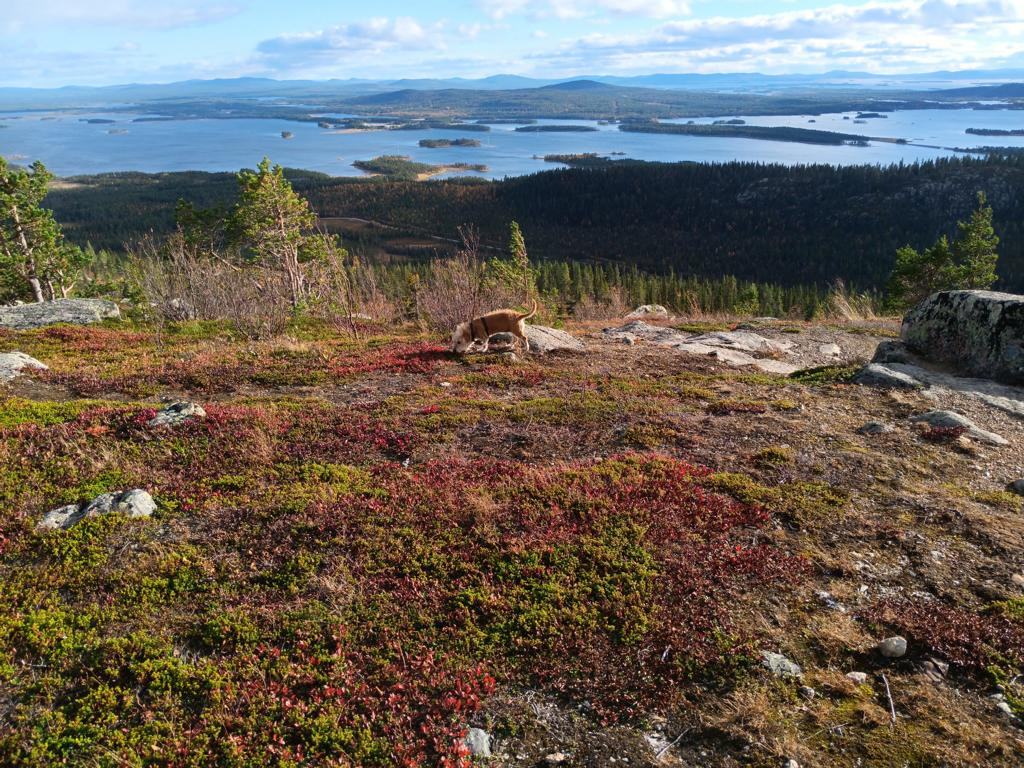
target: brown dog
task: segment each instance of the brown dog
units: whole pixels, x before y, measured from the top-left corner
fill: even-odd
[[[459,324],[453,331],[451,342],[452,351],[461,354],[467,352],[477,342],[483,342],[486,352],[487,341],[492,334],[503,332],[512,333],[523,342],[525,351],[530,350],[523,323],[534,316],[539,308],[534,298],[532,311],[522,314],[510,309],[498,310]]]

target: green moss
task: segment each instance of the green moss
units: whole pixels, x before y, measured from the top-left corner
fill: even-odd
[[[828,365],[800,370],[791,374],[788,378],[801,383],[811,385],[819,385],[849,383],[863,366],[855,365]]]
[[[759,451],[752,457],[752,461],[756,466],[764,468],[775,468],[787,465],[792,464],[794,460],[793,450],[787,446],[769,446]]]
[[[844,508],[850,498],[846,492],[823,484],[803,482],[792,482],[770,487],[762,485],[746,475],[735,473],[716,473],[705,480],[705,484],[712,489],[723,492],[746,504],[759,504],[804,527],[809,527],[819,524]]]
[[[0,429],[26,424],[35,424],[41,426],[51,426],[69,421],[88,409],[106,405],[103,401],[89,400],[77,400],[62,402],[43,402],[14,397],[0,399]]]
[[[732,330],[735,326],[729,323],[710,321],[691,321],[674,326],[677,330],[688,333],[699,334]]]

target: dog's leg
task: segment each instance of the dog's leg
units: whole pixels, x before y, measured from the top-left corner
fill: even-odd
[[[525,334],[524,326],[522,321],[519,321],[514,327],[513,332],[518,339],[522,341],[523,345],[523,354],[525,355],[529,354],[529,341]]]

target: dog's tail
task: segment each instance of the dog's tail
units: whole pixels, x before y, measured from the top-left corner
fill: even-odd
[[[518,316],[518,320],[527,320],[533,318],[537,314],[538,308],[538,303],[535,297],[533,300],[533,306],[532,310],[528,313],[523,314]]]

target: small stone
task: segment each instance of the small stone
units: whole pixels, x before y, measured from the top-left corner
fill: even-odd
[[[1024,479],[1018,479],[1008,484],[1007,489],[1009,492],[1024,496]]]
[[[901,636],[894,636],[885,639],[880,642],[877,647],[882,656],[888,658],[901,658],[907,653],[907,640]]]
[[[996,706],[999,711],[1009,718],[1016,719],[1016,716],[1010,704],[1005,701],[1000,701]]]
[[[168,405],[147,422],[147,426],[151,428],[165,427],[172,427],[180,425],[191,419],[202,419],[206,417],[206,411],[199,405],[190,401],[179,401]]]
[[[453,385],[452,384],[451,382],[444,381],[446,382],[442,382],[438,385],[442,388],[449,388]]]
[[[564,763],[568,760],[568,756],[561,752],[554,752],[544,756],[544,762],[548,765],[560,765]]]
[[[799,694],[805,699],[809,701],[814,699],[816,697],[816,693],[815,689],[809,686],[800,686],[799,690]]]
[[[892,425],[877,421],[869,421],[856,430],[858,434],[865,435],[875,435],[889,433],[895,430]]]
[[[465,744],[473,757],[487,758],[491,757],[491,748],[490,750],[491,739],[490,735],[485,731],[479,728],[470,728],[465,739]]]
[[[868,676],[866,673],[859,671],[853,671],[846,673],[845,677],[857,685],[861,685],[867,683]]]
[[[797,664],[781,654],[766,651],[762,651],[762,664],[772,672],[776,677],[783,678],[798,678],[802,676],[802,668]]]
[[[821,344],[819,347],[819,352],[822,356],[832,358],[838,358],[842,356],[842,349],[838,344],[833,343],[829,344]]]
[[[1018,574],[1012,574],[1011,580],[1016,586],[1020,587],[1024,587],[1024,574]]]
[[[800,764],[794,759],[788,759],[783,762],[783,768],[800,768]]]
[[[12,380],[23,373],[25,368],[44,370],[48,369],[46,365],[32,357],[22,352],[15,351],[7,353],[0,353],[0,383],[8,382]]]
[[[822,590],[815,593],[822,604],[831,610],[841,613],[846,613],[846,607],[833,596],[829,591]]]

